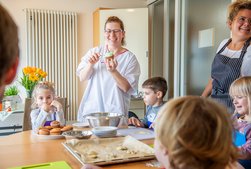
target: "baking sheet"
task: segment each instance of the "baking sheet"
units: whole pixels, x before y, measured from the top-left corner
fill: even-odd
[[[141,142],[130,136],[125,137],[109,138],[100,139],[80,140],[72,139],[74,140],[67,140],[66,142],[62,143],[68,151],[84,165],[85,164],[90,163],[88,164],[103,165],[119,163],[127,162],[144,160],[151,159],[155,159],[153,148]]]

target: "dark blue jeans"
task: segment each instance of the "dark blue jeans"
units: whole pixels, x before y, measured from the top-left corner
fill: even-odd
[[[251,159],[249,160],[238,160],[239,163],[246,169],[251,169]]]

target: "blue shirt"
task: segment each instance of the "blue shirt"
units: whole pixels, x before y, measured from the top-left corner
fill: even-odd
[[[150,126],[155,120],[160,109],[164,104],[164,103],[158,106],[154,106],[156,107],[150,106],[151,105],[146,106],[146,114],[143,120],[142,121],[143,125],[144,123],[144,127],[149,128]]]

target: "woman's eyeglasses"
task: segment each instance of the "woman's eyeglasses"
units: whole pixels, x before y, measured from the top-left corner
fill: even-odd
[[[104,33],[111,34],[112,33],[117,34],[121,32],[123,32],[123,30],[119,29],[113,29],[115,30],[107,29],[103,31],[106,32]]]
[[[244,24],[246,21],[250,26],[251,24],[251,18],[248,18],[246,17],[241,16],[237,18],[237,22],[240,24]]]

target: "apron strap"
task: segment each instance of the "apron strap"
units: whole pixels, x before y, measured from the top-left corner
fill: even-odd
[[[241,52],[240,58],[243,58],[246,52],[246,51],[250,44],[251,38],[249,38],[244,44],[244,45]],[[232,39],[231,37],[227,42],[219,51],[219,52],[216,53],[218,54],[222,53],[227,46],[231,43]]]
[[[248,47],[249,47],[251,39],[250,37],[245,43],[243,48],[241,52],[240,58],[243,58],[246,52]]]
[[[54,121],[56,121],[56,112],[53,113],[54,117]]]
[[[231,43],[232,39],[233,38],[230,38],[225,45],[221,48],[217,54],[218,54],[222,53],[227,46]]]

